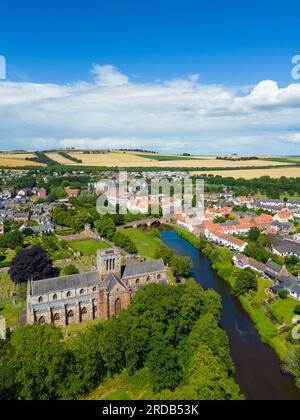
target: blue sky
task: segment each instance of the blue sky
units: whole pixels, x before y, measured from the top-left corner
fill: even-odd
[[[145,81],[181,77],[191,73],[200,73],[204,83],[241,84],[253,84],[264,79],[275,79],[282,85],[290,82],[291,57],[300,51],[300,1],[250,1],[214,0],[210,1],[192,0],[89,0],[82,1],[36,0],[10,0],[1,3],[0,52],[8,58],[8,76],[13,80],[48,82],[65,82],[87,78],[87,71],[92,63],[111,63],[133,77]]]
[[[206,154],[225,153],[300,154],[300,84],[291,78],[291,58],[300,53],[300,1],[288,0],[284,2],[267,1],[197,0],[87,0],[83,1],[35,0],[2,2],[0,10],[0,54],[7,59],[7,80],[0,82],[0,149],[20,148],[37,149],[71,146],[92,148],[112,147],[142,147],[164,151],[187,151]]]

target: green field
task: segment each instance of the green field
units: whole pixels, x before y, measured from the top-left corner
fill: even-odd
[[[299,166],[300,164],[300,158],[298,157],[276,157],[272,158],[264,158],[260,159],[269,162],[278,162],[284,164],[291,164]]]
[[[140,255],[146,257],[150,259],[154,259],[156,250],[160,249],[162,245],[161,241],[158,237],[154,237],[145,231],[140,229],[133,228],[131,229],[126,229],[122,231],[125,234],[130,237],[130,238],[135,244],[137,248]]]
[[[143,154],[135,154],[135,156],[137,156],[141,158],[148,159],[155,161],[163,162],[166,161],[179,161],[198,160],[204,160],[200,158],[199,158],[183,156],[171,156],[167,155]]]
[[[111,247],[108,244],[104,242],[100,242],[93,239],[82,239],[84,240],[76,241],[69,241],[69,244],[72,249],[76,252],[80,252],[81,254],[91,256],[89,255],[94,255],[96,254],[98,250],[107,249]]]

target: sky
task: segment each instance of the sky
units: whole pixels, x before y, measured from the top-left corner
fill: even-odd
[[[0,80],[0,150],[20,149],[37,150],[71,146],[81,148],[136,147],[167,152],[210,154],[300,154],[300,78],[296,81],[292,76],[292,57],[300,55],[300,2],[288,0],[284,2],[269,1],[197,0],[75,0],[71,1],[45,0],[13,0],[0,4],[0,54],[6,58],[6,80]]]

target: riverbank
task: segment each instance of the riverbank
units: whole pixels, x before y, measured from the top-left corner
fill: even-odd
[[[263,279],[257,275],[258,285],[258,291],[247,296],[239,297],[239,301],[253,322],[262,342],[270,346],[275,352],[282,363],[286,361],[290,354],[299,346],[290,340],[290,331],[286,331],[282,332],[281,328],[284,324],[291,330],[295,307],[300,304],[290,298],[283,300],[276,298],[271,298],[266,292],[270,288],[271,282]],[[174,225],[167,225],[173,230],[192,245],[200,250],[208,257],[212,264],[213,269],[217,272],[218,276],[230,285],[231,289],[233,289],[238,274],[240,270],[232,264],[232,253],[225,248],[215,248],[203,240],[196,238],[194,234],[188,232],[184,229]],[[297,385],[300,390],[300,371],[299,375],[295,375]]]

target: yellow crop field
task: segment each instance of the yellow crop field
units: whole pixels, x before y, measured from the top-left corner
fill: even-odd
[[[25,160],[26,159],[6,158],[0,156],[0,167],[9,167],[7,168],[14,167],[44,167],[47,165],[36,162]]]
[[[71,165],[80,166],[80,164],[73,162],[65,158],[58,153],[54,152],[49,152],[51,153],[45,153],[47,157],[48,157],[54,161],[64,165]]]
[[[0,159],[23,159],[23,160],[27,158],[34,158],[35,156],[35,154],[31,153],[25,153],[7,152],[0,152]]]
[[[126,168],[135,167],[139,167],[170,168],[217,168],[223,168],[252,167],[259,168],[265,166],[282,166],[282,163],[278,162],[267,162],[262,160],[242,161],[237,162],[233,161],[218,160],[214,157],[194,157],[190,159],[184,158],[181,160],[179,156],[171,155],[143,153],[127,152],[118,152],[87,154],[80,152],[68,152],[69,155],[82,161],[82,164],[71,161],[63,157],[55,152],[47,153],[48,157],[57,162],[62,164],[76,166],[88,166],[111,167],[122,167]],[[159,161],[157,158],[165,155],[166,158],[174,158],[174,160]]]
[[[275,179],[281,178],[283,176],[290,178],[295,178],[300,177],[300,167],[292,167],[288,168],[276,168],[266,169],[244,170],[237,170],[215,171],[198,171],[193,173],[198,174],[216,175],[224,177],[232,177],[236,179],[240,178],[249,179],[259,178],[263,176],[268,176]]]

